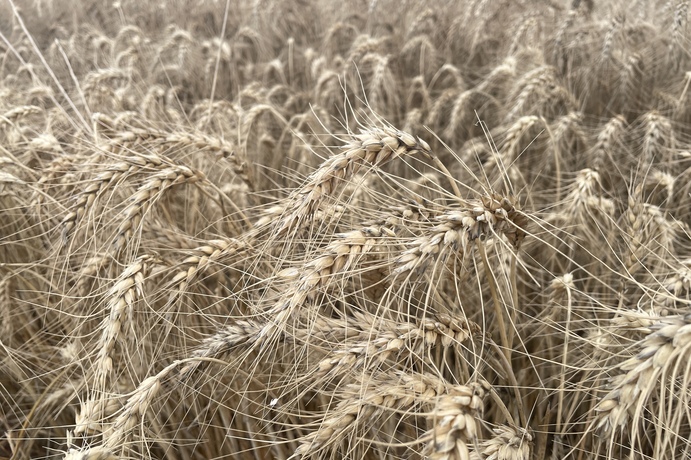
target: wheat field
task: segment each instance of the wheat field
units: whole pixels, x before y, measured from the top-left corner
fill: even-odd
[[[626,459],[687,460],[691,458],[691,36],[687,1],[627,0],[347,0],[172,0],[164,2],[73,0],[0,0],[0,459],[116,460],[303,459],[559,460]]]

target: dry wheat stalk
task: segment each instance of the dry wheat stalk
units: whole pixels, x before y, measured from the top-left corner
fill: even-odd
[[[644,267],[647,272],[656,273],[665,269],[667,255],[675,255],[674,242],[678,237],[678,233],[681,228],[677,222],[671,222],[667,219],[663,210],[658,207],[645,202],[642,193],[642,185],[637,185],[633,194],[628,197],[629,206],[623,216],[626,234],[625,241],[628,251],[623,259],[627,274],[634,275],[641,272]]]
[[[513,38],[508,53],[510,55],[515,55],[519,49],[527,44],[533,43],[539,40],[530,40],[528,36],[531,32],[534,34],[539,34],[541,30],[540,13],[527,13],[520,18],[518,27],[513,34]]]
[[[676,105],[673,113],[675,121],[688,120],[689,110],[689,99],[691,96],[691,92],[689,92],[689,87],[691,84],[691,71],[687,71],[685,75],[683,88],[680,96],[678,97]]]
[[[92,95],[94,95],[103,88],[112,88],[120,81],[126,81],[128,77],[127,73],[123,69],[117,68],[105,68],[90,72],[83,77],[82,90],[88,99]]]
[[[592,167],[601,173],[605,172],[606,165],[610,164],[614,164],[614,155],[618,152],[622,152],[623,140],[626,129],[626,120],[621,116],[617,116],[610,119],[601,129],[597,136],[595,144],[591,150],[592,162]]]
[[[430,95],[425,81],[421,75],[413,79],[410,83],[406,100],[406,106],[408,110],[418,109],[420,113],[428,111],[431,105]],[[405,132],[411,132],[404,129]]]
[[[625,213],[626,234],[629,239],[629,252],[624,262],[627,273],[634,274],[640,270],[642,266],[640,260],[647,255],[645,242],[649,240],[649,235],[645,231],[650,218],[645,212],[645,208],[642,196],[642,189],[639,185],[633,194],[629,198],[629,205]]]
[[[626,98],[624,104],[627,109],[633,111],[639,108],[645,101],[641,100],[646,96],[642,91],[649,91],[650,85],[641,85],[641,82],[646,81],[646,64],[639,53],[634,53],[626,58],[624,65],[621,67],[620,78],[622,82],[619,89],[622,98]]]
[[[448,126],[449,115],[451,112],[454,100],[456,100],[460,93],[458,89],[454,87],[447,89],[435,99],[429,112],[427,119],[427,123],[437,131],[441,133],[443,129]]]
[[[129,126],[126,131],[117,133],[115,137],[109,140],[108,144],[113,151],[127,151],[131,145],[145,143],[150,144],[157,149],[173,152],[185,149],[194,149],[198,151],[209,151],[217,157],[230,161],[235,174],[245,182],[251,190],[255,187],[251,169],[247,163],[246,159],[242,158],[229,142],[222,138],[209,136],[201,132],[172,132],[150,128],[145,129]]]
[[[169,222],[165,223],[161,220],[152,219],[152,221],[147,222],[145,229],[147,233],[146,239],[155,241],[163,247],[181,251],[188,251],[193,249],[198,245],[198,241],[173,223]]]
[[[158,395],[163,385],[170,380],[172,372],[179,369],[184,362],[176,361],[164,368],[156,374],[149,377],[140,382],[136,389],[129,395],[126,403],[115,419],[110,429],[104,433],[104,440],[101,449],[106,449],[112,452],[117,450],[126,451],[130,448],[127,440],[133,430],[143,419],[153,401]]]
[[[571,233],[580,240],[574,248],[572,257],[579,263],[588,258],[593,251],[597,251],[597,238],[602,236],[614,239],[614,227],[612,217],[615,212],[616,206],[613,200],[604,196],[604,190],[600,173],[587,168],[579,171],[564,200],[565,209],[562,215],[565,225],[578,222],[578,226]]]
[[[201,2],[183,12],[144,2],[91,3],[88,8],[57,8],[50,2],[0,2],[0,220],[0,426],[0,457],[82,460],[289,457],[296,450],[317,458],[562,458],[644,458],[682,460],[691,452],[687,331],[689,299],[689,108],[688,1],[630,2],[575,0],[567,7],[553,0],[439,2],[435,5],[371,1],[361,9],[342,2],[312,2],[306,16],[298,1],[254,0],[250,2]],[[501,395],[483,412],[445,397],[471,375],[501,383]],[[426,143],[390,127],[373,129],[371,107],[410,133],[430,127],[447,168],[408,157],[431,154]],[[457,188],[520,191],[523,210],[493,208],[458,192]],[[318,169],[311,169],[320,154],[340,142],[333,132],[355,130],[364,119],[363,132]],[[137,274],[116,274],[159,250],[168,262],[143,280]],[[190,182],[177,161],[208,174],[204,189],[170,190],[175,181]],[[502,334],[502,349],[488,353],[467,335],[475,329],[471,320],[483,325],[482,342],[497,347],[489,335]],[[126,313],[144,301],[153,314],[131,322]],[[202,364],[228,364],[217,376],[201,375]],[[78,449],[63,428],[74,424],[77,410]],[[529,215],[531,237],[518,253],[513,249],[523,238]],[[53,234],[61,219],[68,246]],[[121,346],[130,331],[138,347]],[[608,398],[602,383],[615,375]],[[64,438],[68,451],[60,455],[55,448]],[[530,428],[538,433],[531,453]],[[169,359],[189,357],[164,369]],[[115,237],[120,253],[106,246]],[[215,167],[223,155],[232,163]],[[236,379],[249,372],[251,384]],[[102,330],[92,326],[106,315]]]
[[[671,156],[670,151],[675,148],[674,132],[670,121],[655,110],[644,115],[642,119],[642,125],[644,132],[644,136],[642,148],[643,155],[646,156],[646,164],[653,161],[657,161],[668,166],[671,162]]]
[[[75,418],[75,427],[73,431],[74,435],[80,436],[84,435],[89,436],[95,435],[104,432],[103,424],[106,419],[114,414],[122,407],[122,403],[117,399],[106,396],[102,396],[98,399],[90,399],[81,403],[79,412]]]
[[[550,66],[544,66],[536,68],[532,71],[527,73],[516,82],[511,99],[513,101],[513,107],[508,113],[506,117],[506,122],[511,122],[522,116],[531,115],[531,111],[543,104],[548,96],[546,88],[558,88],[559,84],[556,77],[556,69]],[[539,113],[532,113],[532,115],[542,115]]]
[[[654,300],[661,308],[666,308],[675,309],[684,305],[688,305],[689,297],[691,293],[691,260],[686,259],[679,262],[680,267],[676,269],[675,273],[664,280],[661,284],[661,292],[655,293]]]
[[[40,107],[28,105],[19,106],[9,110],[0,115],[0,128],[7,124],[14,127],[15,122],[28,117],[32,115],[40,114],[44,113],[44,109]]]
[[[403,123],[404,131],[409,132],[413,132],[420,131],[423,126],[422,120],[424,119],[424,114],[422,110],[415,108],[411,108],[408,112]]]
[[[556,31],[554,41],[554,54],[553,59],[558,62],[562,61],[564,58],[565,44],[567,32],[573,25],[579,15],[578,5],[581,0],[577,0],[573,2],[566,16]]]
[[[438,70],[429,83],[428,90],[438,95],[439,93],[446,94],[446,90],[453,89],[457,91],[465,89],[465,83],[460,70],[454,65],[450,63],[444,63]]]
[[[468,121],[475,118],[475,111],[478,107],[475,103],[479,94],[476,90],[473,89],[461,92],[453,102],[448,123],[444,133],[445,138],[453,139],[456,133],[461,129],[463,125],[468,123]]]
[[[528,116],[522,116],[514,122],[506,132],[501,152],[507,157],[509,165],[510,164],[523,153],[523,149],[533,141],[533,138],[528,139],[528,143],[525,146],[521,144],[524,134],[529,132],[532,127],[539,124],[546,125],[545,119],[532,115]]]
[[[550,129],[550,143],[554,151],[554,169],[552,172],[559,175],[563,163],[567,165],[572,162],[562,158],[562,155],[573,155],[580,158],[582,151],[587,143],[582,112],[573,111],[555,121]],[[557,184],[561,178],[557,177]]]
[[[186,381],[197,372],[204,367],[204,362],[223,359],[227,355],[237,350],[250,347],[262,338],[261,333],[266,330],[266,324],[258,321],[248,320],[236,320],[232,324],[225,326],[215,334],[206,338],[202,342],[189,356],[194,359],[182,367],[180,371],[180,381]],[[372,317],[362,314],[344,321],[320,316],[309,319],[309,324],[299,326],[286,331],[283,339],[287,337],[297,343],[312,344],[322,340],[328,343],[334,340],[341,342],[363,336],[366,332],[361,329],[363,320],[373,321]],[[463,322],[442,317],[442,320],[448,320],[448,328],[452,330],[448,335],[444,335],[441,339],[444,344],[452,340],[463,341],[468,333],[463,327]],[[429,342],[433,342],[437,331],[444,328],[444,324],[427,322],[430,326],[422,334]],[[453,327],[459,328],[454,334]]]
[[[667,210],[673,202],[675,198],[675,186],[676,178],[671,174],[655,169],[648,174],[642,184],[642,191],[647,198],[647,201],[663,210]]]
[[[490,94],[500,100],[502,100],[508,90],[509,83],[516,75],[517,58],[513,56],[507,56],[501,64],[496,66],[483,80],[476,88],[477,91]]]
[[[93,280],[97,277],[98,274],[108,263],[113,261],[111,254],[101,253],[93,256],[86,260],[77,276],[76,288],[78,296],[85,297],[89,294]]]
[[[6,343],[11,345],[13,341],[14,331],[12,315],[12,307],[13,303],[12,299],[13,293],[13,283],[11,275],[3,275],[0,281],[0,335]]]

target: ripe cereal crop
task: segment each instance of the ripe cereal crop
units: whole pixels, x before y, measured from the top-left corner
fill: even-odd
[[[691,36],[688,0],[557,0],[347,0],[172,0],[167,2],[70,0],[0,0],[0,460],[418,459],[449,460],[683,460],[691,457]]]

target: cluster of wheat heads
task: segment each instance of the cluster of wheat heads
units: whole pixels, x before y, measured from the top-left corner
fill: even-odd
[[[0,5],[0,459],[399,459],[687,459],[691,454],[691,103],[691,45],[687,1],[354,1],[299,0],[123,2],[4,0]]]

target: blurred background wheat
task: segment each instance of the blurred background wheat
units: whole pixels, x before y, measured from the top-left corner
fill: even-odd
[[[173,0],[166,2],[67,0],[1,0],[0,11],[0,459],[423,459],[494,460],[691,459],[691,103],[691,40],[687,1],[432,0],[252,1]]]

